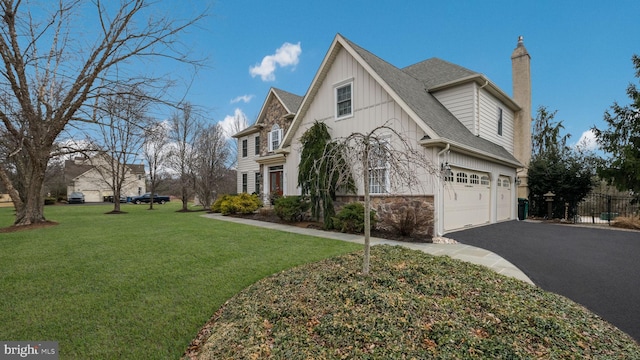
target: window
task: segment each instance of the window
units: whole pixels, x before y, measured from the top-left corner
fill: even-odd
[[[468,183],[468,177],[466,173],[462,172],[458,172],[456,175],[456,182],[459,183]]]
[[[480,182],[479,176],[475,174],[471,174],[469,178],[470,178],[470,183],[476,185],[480,183]]]
[[[245,140],[242,140],[242,157],[247,157],[248,149],[248,143],[247,139],[243,139]]]
[[[256,172],[255,175],[255,187],[254,192],[258,194],[260,193],[260,182],[261,174],[258,172]]]
[[[276,123],[272,128],[271,132],[269,132],[269,150],[270,152],[275,150],[279,147],[281,139],[282,139],[282,130]]]
[[[256,136],[254,140],[255,140],[255,155],[259,155],[260,153],[260,137],[258,136]]]
[[[246,173],[243,173],[242,176],[242,192],[245,193],[247,192],[247,180],[248,178]]]
[[[336,88],[336,118],[340,118],[345,117],[352,115],[352,83],[347,84]]]
[[[502,182],[501,179],[497,179],[497,184],[496,182],[497,186],[497,187],[501,187],[502,186]]]
[[[389,183],[388,163],[387,159],[388,155],[387,150],[387,143],[383,141],[384,142],[379,142],[373,145],[370,154],[369,161],[370,165],[369,172],[369,189],[370,193],[375,194],[385,193],[388,191]]]
[[[502,182],[502,186],[507,188],[510,187],[510,183],[509,179],[505,178]]]
[[[482,176],[481,179],[481,185],[488,185],[486,186],[490,185],[489,177],[487,176]]]
[[[498,126],[497,132],[500,137],[503,133],[503,110],[500,108],[498,108]]]

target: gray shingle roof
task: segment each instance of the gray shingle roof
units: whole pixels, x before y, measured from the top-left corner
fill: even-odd
[[[296,114],[302,102],[303,97],[277,88],[271,88],[277,95],[281,100],[283,104],[287,109],[291,113]]]
[[[403,69],[399,69],[363,48],[343,37],[344,39],[362,58],[420,118],[442,140],[447,140],[466,145],[472,148],[517,164],[517,159],[501,146],[482,138],[476,136],[467,128],[427,90],[434,86],[478,74],[472,71],[451,63],[435,58],[420,62]]]

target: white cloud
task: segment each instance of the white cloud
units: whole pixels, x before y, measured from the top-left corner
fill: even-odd
[[[236,108],[233,115],[227,115],[223,120],[219,122],[220,126],[223,128],[225,137],[229,138],[236,133],[243,130],[248,127],[248,121],[247,117],[241,109]]]
[[[600,149],[595,136],[592,130],[587,130],[582,133],[578,141],[574,146],[580,150],[593,151]]]
[[[237,103],[241,101],[245,103],[247,103],[251,101],[254,96],[255,95],[241,95],[243,96],[239,96],[231,100],[231,104]]]
[[[265,56],[260,64],[255,66],[250,67],[249,71],[252,77],[259,75],[263,81],[272,81],[276,79],[274,73],[277,65],[281,67],[294,66],[298,64],[301,51],[301,47],[300,42],[293,44],[286,42],[276,50],[275,54]]]

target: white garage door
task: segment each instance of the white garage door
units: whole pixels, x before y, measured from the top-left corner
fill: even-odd
[[[449,177],[445,183],[444,192],[444,230],[449,231],[470,226],[485,224],[490,222],[491,191],[490,182],[488,174],[484,173],[460,169],[452,169],[453,174]]]
[[[514,206],[512,202],[512,185],[510,179],[507,177],[502,177],[502,176],[498,178],[496,186],[497,186],[497,221],[508,220],[512,218],[512,207]]]

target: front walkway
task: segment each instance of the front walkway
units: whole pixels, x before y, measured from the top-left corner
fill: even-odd
[[[526,282],[535,285],[524,273],[511,263],[494,253],[484,249],[464,244],[441,244],[419,243],[412,243],[396,241],[372,237],[371,240],[371,245],[385,244],[396,246],[401,246],[434,255],[446,255],[453,258],[472,263],[485,266],[503,275],[512,277]],[[304,228],[288,225],[227,216],[223,216],[220,214],[207,214],[202,216],[219,220],[232,222],[282,231],[351,242],[364,244],[363,235],[358,235]]]

